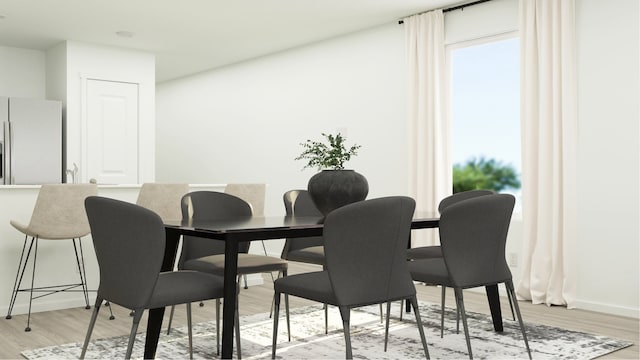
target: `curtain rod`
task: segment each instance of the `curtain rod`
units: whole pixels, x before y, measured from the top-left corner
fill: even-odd
[[[444,13],[456,10],[461,10],[465,8],[465,7],[469,7],[475,5],[487,2],[492,0],[478,0],[472,2],[452,7],[443,9],[443,13]],[[397,24],[403,24],[404,22],[403,20],[399,20]],[[421,14],[423,13],[418,13]]]

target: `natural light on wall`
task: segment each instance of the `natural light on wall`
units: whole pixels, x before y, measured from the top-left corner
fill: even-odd
[[[517,200],[515,212],[520,212],[521,206],[520,196],[521,162],[520,115],[519,102],[519,38],[514,35],[502,36],[448,45],[448,62],[450,67],[452,136],[452,158],[454,169],[454,192],[468,190],[472,188],[489,188],[499,192],[515,194]]]

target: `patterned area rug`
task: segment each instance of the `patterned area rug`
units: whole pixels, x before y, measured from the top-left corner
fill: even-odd
[[[402,322],[398,317],[400,304],[393,304],[388,350],[383,352],[384,336],[384,326],[380,321],[379,306],[370,306],[352,311],[351,339],[354,359],[419,359],[425,357],[413,314],[404,314]],[[283,305],[279,327],[277,357],[285,359],[338,359],[345,357],[345,346],[340,315],[336,308],[329,307],[329,334],[324,334],[324,312],[319,305],[292,309],[292,340],[288,343]],[[631,342],[531,323],[525,323],[533,359],[591,359],[630,346]],[[517,322],[504,319],[504,333],[495,333],[489,316],[475,313],[468,313],[468,318],[473,354],[476,359],[527,359],[527,354]],[[420,307],[431,358],[436,359],[455,359],[468,358],[465,339],[462,330],[456,335],[455,309],[447,309],[445,323],[445,337],[440,339],[439,318],[439,305],[421,303]],[[268,314],[258,314],[241,318],[242,358],[247,359],[270,359],[273,321]],[[156,356],[161,359],[188,359],[187,328],[176,328],[170,335],[162,334]],[[106,339],[94,339],[88,347],[87,359],[123,358],[126,348],[127,336]],[[194,358],[211,358],[215,350],[215,322],[194,324]],[[64,359],[79,358],[82,343],[74,343],[25,351],[21,354],[28,359]],[[140,333],[137,337],[133,352],[133,358],[142,358],[145,333]]]

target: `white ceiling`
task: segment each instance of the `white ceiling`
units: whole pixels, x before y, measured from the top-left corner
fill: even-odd
[[[1,0],[0,5],[0,45],[5,46],[44,50],[65,40],[77,41],[142,50],[156,54],[156,74],[158,82],[237,62],[395,21],[413,14],[466,2],[460,0],[166,0]],[[130,38],[116,36],[117,31],[127,31],[135,34]]]

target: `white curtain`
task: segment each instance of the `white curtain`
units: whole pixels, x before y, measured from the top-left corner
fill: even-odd
[[[447,102],[444,33],[444,20],[442,10],[436,10],[403,19],[405,28],[407,62],[408,68],[408,80],[409,152],[409,193],[416,201],[416,211],[436,212],[439,201],[452,192],[452,173],[450,157],[450,127],[447,114],[448,100]],[[439,243],[437,231],[423,231],[415,231],[412,235],[413,246],[433,245]]]
[[[520,0],[521,74],[521,109],[523,158],[522,171],[524,241],[523,248],[523,274],[517,289],[518,296],[536,303],[573,307],[576,281],[575,274],[576,209],[577,113],[577,101],[574,0],[551,1],[547,0]]]

